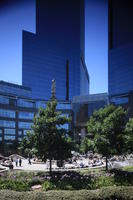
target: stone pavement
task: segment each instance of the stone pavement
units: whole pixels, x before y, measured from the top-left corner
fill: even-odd
[[[29,171],[47,171],[47,165],[42,163],[43,164],[30,164],[32,165],[28,164],[28,159],[22,159],[22,166],[20,167],[19,165],[17,168],[15,162],[13,162],[14,169],[24,170]]]

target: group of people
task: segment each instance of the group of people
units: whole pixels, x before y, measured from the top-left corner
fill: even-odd
[[[22,163],[22,159],[20,158],[15,160],[16,167],[20,166],[21,168]]]

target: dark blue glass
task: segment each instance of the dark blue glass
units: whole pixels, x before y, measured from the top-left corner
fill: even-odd
[[[85,63],[84,62],[84,0],[68,0],[54,0],[45,1],[41,0],[37,1],[36,34],[34,34],[24,31],[23,34],[23,54],[22,77],[22,82],[24,86],[28,86],[32,88],[32,94],[34,98],[49,99],[51,95],[51,80],[54,78],[56,81],[56,98],[62,100],[66,100],[67,96],[67,87],[70,100],[71,100],[73,96],[83,94],[89,94],[89,78]],[[69,60],[68,77],[67,74],[66,61]]]

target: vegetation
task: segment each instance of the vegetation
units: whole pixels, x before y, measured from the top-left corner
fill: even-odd
[[[98,190],[91,191],[89,190],[69,191],[57,191],[39,192],[17,192],[13,191],[5,190],[0,191],[1,200],[11,200],[9,199],[18,200],[41,200],[61,200],[65,199],[70,200],[109,200],[132,200],[133,198],[133,187],[108,187]]]
[[[119,155],[126,152],[130,152],[132,150],[133,146],[133,119],[129,119],[129,121],[126,125],[126,120],[127,112],[121,107],[116,107],[112,105],[110,105],[97,111],[95,111],[90,119],[87,124],[88,133],[87,137],[93,139],[93,147],[94,151],[101,154],[106,157],[106,168],[108,171],[108,158],[113,155]]]
[[[7,173],[3,173],[0,178],[0,189],[8,189],[18,191],[30,191],[32,186],[40,184],[41,186],[42,184],[43,191],[52,190],[74,190],[89,189],[93,190],[95,189],[99,189],[103,187],[114,186],[133,186],[133,173],[121,170],[114,170],[107,173],[104,169],[99,170],[87,171],[77,172],[73,171],[59,172],[53,172],[51,177],[48,172],[30,172],[12,171]]]
[[[39,111],[39,114],[35,116],[34,120],[34,124],[32,127],[32,132],[27,134],[27,137],[25,137],[21,144],[21,148],[20,146],[21,151],[26,153],[26,150],[28,153],[28,149],[43,160],[44,161],[46,161],[46,159],[49,159],[50,163],[50,174],[52,170],[52,160],[58,160],[62,161],[67,159],[71,157],[72,143],[67,130],[63,128],[63,125],[70,122],[70,119],[65,116],[62,116],[61,113],[56,111],[57,102],[54,98],[47,103],[46,109],[41,108]]]

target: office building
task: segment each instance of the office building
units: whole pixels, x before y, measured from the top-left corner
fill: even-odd
[[[133,58],[132,54],[133,50],[133,14],[132,9],[133,11],[133,5],[131,1],[129,0],[109,0],[109,42],[108,49],[109,47],[108,54],[108,67],[109,65],[108,75],[109,79],[108,80],[108,89],[110,98],[110,102],[112,102],[116,105],[121,105],[129,110],[129,116],[133,116],[131,112],[132,108],[133,108],[133,104],[131,103],[133,87]]]
[[[104,107],[109,104],[108,94],[106,93],[102,93],[98,94],[93,94],[81,96],[77,96],[73,97],[72,105],[73,117],[73,130],[75,138],[76,139],[80,137],[81,137],[81,140],[85,136],[87,131],[86,128],[87,122],[88,120],[92,115],[95,110],[99,110],[99,109]]]
[[[51,80],[54,78],[56,81],[56,93],[57,99],[64,100],[72,100],[72,96],[78,95],[89,94],[89,77],[87,69],[85,63],[85,33],[84,29],[85,19],[85,15],[84,0],[48,0],[46,1],[42,0],[36,0],[36,34],[25,31],[23,31],[23,39],[22,78],[22,82],[23,86],[29,86],[32,90],[32,98],[48,99],[50,98],[51,84]]]
[[[33,124],[33,120],[34,116],[38,111],[39,108],[41,107],[45,108],[48,101],[44,100],[34,99],[29,97],[31,94],[31,89],[26,87],[2,81],[0,81],[0,153],[1,153],[5,152],[6,154],[16,152],[17,146],[24,136],[28,133],[26,132],[31,130],[31,125]],[[58,101],[57,106],[57,110],[61,111],[64,115],[68,116],[72,116],[71,103],[70,101]],[[69,124],[65,124],[64,127],[66,129],[71,129],[71,123]]]

